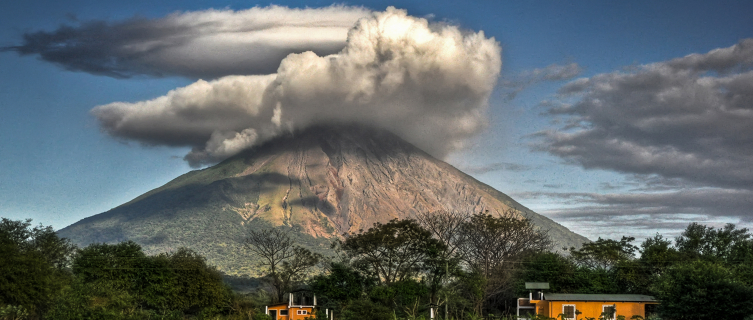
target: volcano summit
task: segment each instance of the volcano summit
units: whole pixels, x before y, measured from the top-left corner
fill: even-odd
[[[386,131],[351,125],[347,126],[315,127],[277,138],[261,146],[247,150],[209,168],[189,172],[112,210],[84,219],[59,231],[59,235],[70,239],[80,247],[96,242],[108,243],[132,240],[142,245],[147,253],[157,253],[188,247],[207,257],[209,263],[230,274],[254,274],[243,240],[248,229],[272,226],[287,226],[295,229],[299,242],[316,251],[326,251],[331,239],[344,233],[367,229],[377,222],[385,222],[395,218],[413,218],[417,213],[441,210],[475,213],[487,211],[492,214],[500,214],[511,209],[548,232],[557,248],[582,245],[587,239],[521,205],[506,195],[482,183]]]

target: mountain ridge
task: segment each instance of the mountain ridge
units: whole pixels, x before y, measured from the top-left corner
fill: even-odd
[[[95,242],[115,242],[129,239],[141,244],[147,253],[170,251],[184,245],[197,251],[228,274],[254,274],[254,269],[247,265],[250,258],[243,248],[242,240],[247,230],[272,226],[285,226],[294,229],[299,241],[315,251],[326,252],[330,240],[345,233],[369,228],[376,222],[415,217],[415,213],[444,210],[474,213],[488,211],[493,214],[501,214],[511,209],[551,234],[557,248],[577,246],[588,240],[551,220],[534,212],[502,193],[419,149],[389,132],[362,126],[316,127],[279,137],[256,148],[244,151],[212,167],[189,172],[122,205],[95,216],[89,217],[60,230],[59,234],[82,246]]]

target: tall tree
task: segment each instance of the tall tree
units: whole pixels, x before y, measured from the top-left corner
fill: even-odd
[[[262,266],[266,269],[267,277],[275,292],[273,296],[276,302],[283,301],[285,293],[289,291],[294,282],[302,280],[308,270],[315,266],[319,261],[321,256],[306,249],[296,245],[291,237],[290,230],[281,228],[271,228],[260,230],[251,230],[245,241],[246,248],[262,260]]]
[[[510,211],[503,215],[496,217],[486,213],[473,214],[468,222],[464,224],[462,231],[465,235],[465,241],[461,244],[464,252],[464,259],[470,268],[478,271],[485,277],[489,277],[501,266],[507,262],[513,262],[529,253],[538,252],[549,249],[551,242],[545,231],[538,230],[529,220],[515,217]]]
[[[400,281],[406,280],[426,270],[431,260],[437,258],[446,247],[440,241],[433,238],[430,232],[421,227],[415,220],[408,219],[404,220],[394,219],[385,224],[377,223],[367,231],[356,234],[346,235],[345,240],[340,244],[340,248],[345,251],[355,267],[365,273],[368,277],[372,277],[384,284],[389,284]]]
[[[463,226],[462,231],[465,235],[461,247],[464,253],[463,260],[472,273],[477,273],[483,281],[483,294],[481,299],[474,302],[476,311],[479,315],[483,304],[493,298],[514,294],[513,270],[518,262],[526,255],[550,249],[551,241],[545,231],[538,230],[529,220],[516,216],[511,210],[500,216],[494,216],[487,213],[474,214]]]
[[[462,230],[464,225],[470,219],[468,214],[455,211],[436,211],[434,212],[424,212],[416,215],[417,221],[437,239],[444,245],[445,249],[439,252],[439,254],[436,258],[429,261],[428,266],[428,273],[429,287],[431,295],[430,302],[436,304],[438,300],[438,292],[443,287],[443,283],[449,280],[450,275],[457,274],[460,260],[462,259],[462,252],[461,247],[465,239],[465,234]]]
[[[75,248],[67,239],[59,238],[51,227],[40,226],[32,227],[31,220],[19,221],[2,218],[0,222],[0,304],[14,305],[23,307],[35,314],[43,313],[49,306],[50,299],[70,280],[70,275],[65,269]]]

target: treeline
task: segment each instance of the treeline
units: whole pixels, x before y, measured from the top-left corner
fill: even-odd
[[[528,221],[517,219],[511,214],[498,217],[485,214],[465,215],[449,212],[418,215],[417,220],[394,220],[385,224],[377,224],[369,230],[347,235],[333,246],[338,254],[333,258],[323,260],[324,271],[303,282],[278,281],[273,290],[288,292],[297,284],[306,284],[317,294],[320,306],[334,311],[338,319],[409,319],[428,318],[430,306],[434,308],[438,319],[514,319],[517,298],[529,296],[524,282],[548,282],[551,289],[547,292],[561,293],[644,294],[653,296],[661,302],[649,318],[670,320],[693,319],[753,319],[753,240],[748,229],[738,229],[731,223],[720,229],[692,223],[673,242],[657,234],[639,244],[631,237],[624,237],[620,240],[598,239],[579,248],[563,248],[559,253],[553,252],[547,236]],[[267,268],[269,282],[290,271],[273,271]],[[281,231],[276,231],[277,239],[284,238]],[[267,237],[265,244],[278,243]],[[289,260],[281,258],[278,263],[285,265]],[[629,319],[632,315],[621,315]]]
[[[657,307],[657,318],[678,320],[683,319],[740,319],[753,320],[753,238],[748,229],[738,229],[731,223],[720,229],[692,223],[673,242],[659,235],[647,239],[638,245],[633,244],[634,237],[622,237],[621,241],[600,239],[583,245],[578,251],[570,247],[568,256],[545,252],[529,256],[519,263],[517,288],[520,294],[524,293],[524,282],[550,282],[550,292],[565,293],[619,293],[652,295],[661,302]]]
[[[317,317],[324,318],[323,309],[333,310],[336,319],[415,319],[429,316],[429,306],[435,306],[440,319],[466,319],[514,313],[516,294],[516,274],[513,263],[546,251],[552,246],[546,232],[541,232],[527,220],[519,218],[511,212],[500,217],[483,213],[471,215],[449,212],[438,212],[419,215],[416,220],[393,220],[385,224],[378,223],[368,230],[348,234],[333,244],[336,255],[332,257],[321,257],[295,245],[284,229],[271,229],[253,232],[248,240],[248,247],[260,257],[270,291],[277,302],[281,301],[285,294],[304,284],[316,293],[320,309]],[[318,264],[321,271],[309,276]]]
[[[59,238],[51,227],[31,226],[30,220],[16,222],[3,217],[0,226],[0,319],[172,319],[199,318],[250,319],[259,310],[253,306],[260,304],[234,293],[223,281],[221,273],[213,267],[206,265],[204,258],[190,250],[182,248],[175,252],[151,256],[145,255],[140,246],[130,241],[117,244],[94,244],[79,250],[67,240]]]
[[[250,231],[245,247],[261,261],[255,266],[265,277],[247,281],[236,278],[232,281],[258,285],[254,292],[241,294],[232,291],[215,268],[207,265],[203,257],[187,249],[148,257],[136,243],[98,244],[80,249],[57,237],[50,227],[32,227],[29,221],[1,220],[0,234],[0,319],[269,319],[262,312],[267,304],[285,301],[288,292],[304,288],[316,293],[320,312],[314,316],[324,320],[323,309],[329,309],[338,320],[428,319],[430,307],[438,319],[514,319],[517,298],[528,296],[524,282],[548,282],[553,293],[649,294],[661,300],[654,318],[668,320],[693,319],[753,319],[753,239],[748,230],[729,225],[719,229],[691,223],[680,236],[671,241],[659,235],[635,245],[633,237],[623,237],[620,241],[600,239],[577,248],[564,248],[557,253],[545,232],[510,213],[498,217],[482,213],[469,215],[452,212],[419,214],[416,220],[395,220],[347,235],[333,243],[334,256],[322,256],[297,245],[290,228],[282,227]]]

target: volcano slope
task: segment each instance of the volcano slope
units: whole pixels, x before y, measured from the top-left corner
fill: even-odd
[[[470,213],[487,212],[497,215],[511,209],[548,232],[556,248],[579,246],[587,239],[521,205],[506,195],[431,156],[389,132],[354,126],[313,128],[273,140],[262,146],[243,152],[209,168],[189,172],[112,210],[84,219],[59,231],[59,235],[70,239],[80,247],[93,243],[113,243],[130,239],[142,245],[146,253],[168,252],[181,247],[188,247],[205,256],[209,263],[231,275],[256,275],[255,268],[243,242],[248,230],[273,226],[291,227],[298,242],[315,251],[326,252],[332,239],[345,233],[368,229],[376,222],[386,222],[394,218],[413,218],[417,213],[443,210]]]

